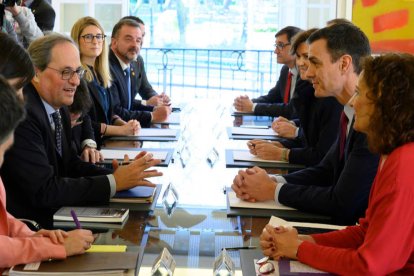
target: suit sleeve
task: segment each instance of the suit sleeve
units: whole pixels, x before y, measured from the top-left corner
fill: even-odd
[[[123,120],[128,121],[132,119],[134,119],[138,120],[143,127],[149,127],[151,122],[151,116],[150,112],[146,111],[133,110],[133,111],[123,107],[121,103],[119,88],[115,80],[114,82],[110,88],[110,92],[112,99],[113,107],[113,111],[116,115],[120,116]]]
[[[32,118],[36,115],[30,114],[18,127],[15,132],[15,142],[13,147],[7,154],[3,168],[7,172],[4,176],[4,182],[12,184],[6,187],[12,189],[14,194],[18,194],[27,201],[29,205],[47,208],[51,208],[64,205],[76,205],[96,203],[104,203],[109,200],[110,192],[110,185],[107,176],[103,174],[108,171],[82,161],[76,156],[74,151],[71,147],[69,166],[67,170],[70,174],[65,176],[64,172],[56,172],[57,168],[52,164],[56,163],[49,159],[47,152],[52,145],[43,139],[42,130],[39,125],[40,123]]]
[[[301,148],[291,148],[289,155],[289,162],[297,164],[303,164],[307,166],[315,165],[319,163],[327,153],[334,142],[338,132],[337,130],[341,106],[333,99],[323,99],[319,109],[320,116],[314,117],[318,122],[310,122],[309,131],[318,132],[316,133],[306,133],[302,135],[316,136],[317,142],[313,145],[307,145]]]
[[[285,177],[288,183],[283,185],[280,191],[278,199],[282,204],[302,210],[329,215],[335,218],[336,223],[347,224],[356,222],[359,217],[363,216],[367,205],[369,193],[377,169],[378,161],[378,156],[369,152],[364,134],[356,133],[354,144],[338,180],[336,182],[333,176],[333,159],[337,157],[334,150],[338,144],[335,143],[327,155],[318,166],[306,169]]]
[[[139,87],[137,87],[139,95],[145,100],[147,100],[156,95],[157,95],[157,93],[149,82],[146,74],[144,62],[141,56],[139,56],[137,60],[137,65],[139,72],[137,77],[138,79]]]

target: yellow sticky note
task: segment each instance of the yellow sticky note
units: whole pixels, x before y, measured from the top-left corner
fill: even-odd
[[[127,246],[125,245],[91,245],[91,247],[85,252],[126,252]]]

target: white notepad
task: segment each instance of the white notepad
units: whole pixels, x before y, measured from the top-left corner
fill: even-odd
[[[177,129],[166,129],[150,128],[146,128],[144,129],[140,129],[138,135],[135,136],[142,137],[175,137],[177,134]]]
[[[280,226],[304,227],[309,228],[325,229],[338,230],[344,229],[347,227],[345,226],[336,225],[330,224],[313,223],[303,222],[297,222],[287,221],[278,217],[274,216],[273,215],[270,219],[269,224],[275,227]]]
[[[274,200],[270,200],[262,202],[255,202],[253,203],[242,200],[238,198],[237,197],[234,191],[227,191],[227,195],[229,200],[230,207],[238,208],[242,208],[263,209],[267,209],[288,210],[296,210],[296,209],[276,203]]]
[[[232,127],[232,134],[235,135],[243,135],[262,136],[277,136],[277,134],[274,130],[270,128],[266,129],[254,128],[246,128],[236,127]]]
[[[248,151],[244,150],[233,150],[233,158],[236,162],[236,160],[241,161],[259,162],[276,163],[289,163],[285,161],[268,160],[264,159],[262,159],[252,154]]]
[[[124,155],[127,154],[130,160],[134,159],[136,155],[138,155],[141,151],[132,150],[102,149],[101,148],[101,153],[102,153],[105,159],[109,159],[110,160],[115,159],[122,160],[124,159]],[[146,151],[153,154],[153,159],[158,159],[165,160],[169,152],[165,151]]]

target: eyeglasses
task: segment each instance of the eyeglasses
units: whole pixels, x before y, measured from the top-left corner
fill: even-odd
[[[260,274],[261,275],[267,275],[272,273],[275,271],[275,267],[274,267],[273,263],[269,262],[269,257],[263,257],[263,258],[257,261],[256,262],[257,265],[259,265],[258,271]]]
[[[281,50],[285,49],[283,48],[289,45],[291,45],[291,43],[277,43],[279,44],[274,44],[274,48],[276,48],[280,50]]]
[[[88,43],[92,43],[93,39],[96,38],[96,41],[99,43],[105,40],[106,35],[104,34],[99,34],[95,35],[91,34],[86,34],[81,36],[87,44]]]
[[[68,68],[63,70],[59,70],[51,67],[46,67],[60,73],[61,75],[62,80],[68,80],[72,78],[76,72],[77,75],[80,80],[83,76],[85,72],[85,71],[83,68],[79,67],[79,68],[75,70],[69,69]]]

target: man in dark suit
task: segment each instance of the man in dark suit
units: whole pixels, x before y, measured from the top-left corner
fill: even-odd
[[[150,123],[156,121],[165,121],[172,110],[169,106],[159,106],[155,107],[149,106],[144,106],[141,102],[134,100],[138,92],[137,82],[143,82],[143,63],[139,64],[135,61],[139,55],[142,39],[142,33],[138,23],[130,19],[123,19],[116,24],[113,29],[111,41],[111,49],[109,55],[110,70],[113,80],[111,88],[111,94],[113,101],[114,113],[126,121],[133,119],[138,120],[143,127],[149,127]]]
[[[289,119],[297,118],[293,107],[289,103],[290,99],[293,97],[296,83],[302,81],[298,76],[298,72],[295,66],[295,56],[290,54],[291,44],[291,38],[302,29],[292,26],[287,26],[276,33],[275,49],[274,52],[277,57],[277,63],[284,65],[280,71],[280,75],[275,87],[270,90],[267,94],[255,99],[251,99],[247,96],[239,96],[234,101],[234,106],[238,111],[247,112],[252,112],[256,115],[271,116],[273,117],[282,116]]]
[[[143,171],[161,161],[154,160],[150,154],[140,155],[130,165],[118,167],[118,163],[114,161],[114,171],[97,167],[92,164],[81,161],[71,147],[71,130],[69,113],[66,106],[72,104],[75,91],[84,72],[81,66],[79,52],[73,41],[69,38],[59,34],[51,34],[33,41],[28,50],[34,64],[36,74],[31,83],[24,88],[24,93],[26,104],[27,117],[18,127],[15,132],[15,146],[6,154],[4,165],[1,170],[8,197],[7,208],[15,217],[23,217],[36,220],[44,226],[51,226],[53,213],[61,206],[104,204],[118,191],[141,185],[154,186],[144,178],[161,174],[156,171]]]
[[[143,58],[139,54],[136,60],[131,62],[136,62],[139,70],[138,73],[137,90],[142,99],[141,101],[136,99],[135,100],[139,103],[146,105],[156,106],[171,105],[170,98],[164,93],[158,94],[152,87],[147,78]],[[130,19],[135,21],[138,23],[142,33],[141,48],[144,42],[145,35],[146,33],[145,28],[145,24],[141,18],[134,16],[126,16],[121,19]]]
[[[52,6],[47,1],[43,0],[23,0],[23,4],[27,7],[30,8],[35,18],[35,20],[38,26],[43,32],[52,31],[54,27],[56,14]]]
[[[341,118],[341,129],[337,139],[325,157],[318,165],[293,173],[282,176],[268,176],[264,170],[256,167],[240,172],[235,178],[232,187],[240,198],[251,201],[258,201],[274,199],[275,201],[304,211],[315,212],[332,216],[335,222],[339,224],[353,224],[359,218],[364,215],[372,182],[377,170],[379,157],[369,152],[365,135],[352,129],[354,110],[347,104],[355,92],[357,80],[361,69],[359,63],[361,58],[370,54],[370,48],[368,39],[358,27],[350,24],[339,24],[318,30],[308,38],[310,64],[306,75],[312,82],[315,89],[315,96],[320,97],[334,96],[344,107],[344,112]]]

